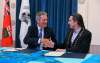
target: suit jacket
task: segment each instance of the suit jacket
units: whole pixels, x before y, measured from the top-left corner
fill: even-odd
[[[30,26],[28,30],[28,33],[27,33],[25,38],[24,41],[25,44],[28,44],[28,47],[26,48],[33,49],[34,49],[38,47],[39,46],[38,41],[39,40],[38,33],[38,28],[39,27],[35,26],[36,27]],[[44,38],[48,38],[48,40],[51,36],[51,39],[54,43],[54,45],[55,43],[54,48],[42,48],[45,49],[55,50],[56,49],[56,45],[57,41],[56,42],[55,36],[51,28],[47,27],[45,28],[44,29]]]
[[[92,35],[91,32],[86,29],[82,28],[80,32],[78,34],[73,43],[71,41],[72,36],[73,32],[73,31],[70,30],[67,34],[66,39],[65,37],[64,44],[62,45],[63,47],[61,48],[66,48],[67,51],[78,53],[88,53],[89,51],[91,40]]]

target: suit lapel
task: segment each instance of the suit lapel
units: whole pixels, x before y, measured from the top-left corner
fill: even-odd
[[[38,36],[38,27],[34,27],[33,31],[34,31],[33,35],[34,33],[37,38]]]
[[[45,27],[44,30],[44,36],[47,35],[47,32]]]
[[[44,28],[44,38],[50,38],[50,32],[49,34],[50,30],[47,28],[48,27]]]
[[[81,29],[81,30],[78,34],[73,43],[72,46],[76,46],[77,42],[82,35],[84,30],[85,29]]]
[[[69,49],[71,46],[71,38],[73,33],[74,32],[70,31],[68,37],[67,44],[69,45],[67,45]]]

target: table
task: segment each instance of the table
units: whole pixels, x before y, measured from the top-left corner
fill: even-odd
[[[48,57],[43,55],[49,51],[44,50],[40,51],[29,50],[29,49],[20,50],[13,52],[6,52],[2,51],[8,48],[0,48],[0,63],[100,63],[100,55],[98,54],[99,55],[95,54],[88,54],[84,57],[85,56],[81,56],[82,54],[75,54],[77,55],[73,54],[66,54],[62,56],[58,57]],[[78,56],[80,55],[80,57]]]

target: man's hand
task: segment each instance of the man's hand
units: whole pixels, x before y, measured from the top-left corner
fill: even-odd
[[[48,39],[42,39],[41,42],[42,42],[44,47],[47,48],[45,47],[53,48],[54,46],[54,42],[53,44],[52,40]]]

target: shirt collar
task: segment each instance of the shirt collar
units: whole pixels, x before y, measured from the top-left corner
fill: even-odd
[[[81,27],[80,27],[73,32],[78,33],[79,33],[81,29]]]
[[[41,28],[38,24],[37,26],[39,31],[40,29],[44,30],[45,29]]]
[[[39,31],[41,28],[38,24],[37,26]]]

